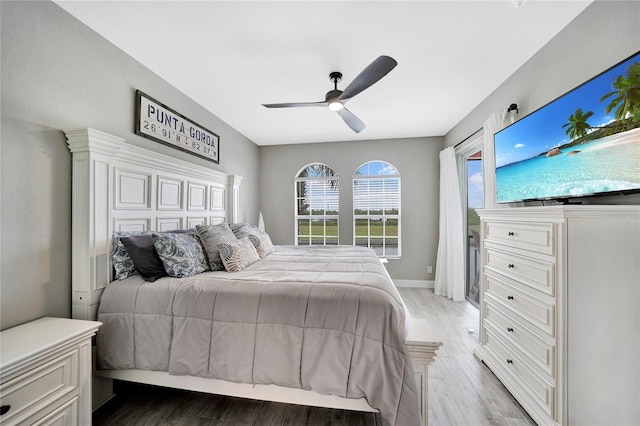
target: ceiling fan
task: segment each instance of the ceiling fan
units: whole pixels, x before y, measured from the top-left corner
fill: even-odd
[[[364,123],[344,106],[347,101],[374,84],[396,67],[397,63],[394,59],[388,56],[380,56],[370,64],[346,87],[344,91],[338,90],[337,84],[342,78],[341,72],[334,72],[330,73],[329,77],[334,83],[334,89],[326,93],[324,101],[312,102],[277,103],[278,104],[262,104],[268,108],[312,107],[327,107],[332,110],[337,112],[351,129],[359,134],[366,127]]]

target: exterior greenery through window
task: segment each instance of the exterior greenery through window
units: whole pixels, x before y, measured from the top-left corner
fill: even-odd
[[[330,166],[320,163],[312,163],[301,169],[295,180],[296,216],[295,225],[296,245],[338,245],[339,184],[339,179]]]
[[[356,171],[353,181],[354,227],[354,245],[372,248],[380,257],[400,257],[401,253],[400,234],[400,175],[397,169],[389,163],[381,161],[371,161],[363,165]]]

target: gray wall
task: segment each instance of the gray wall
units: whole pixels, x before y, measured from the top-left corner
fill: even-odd
[[[427,265],[435,266],[438,237],[439,152],[443,147],[443,139],[439,137],[361,141],[273,146],[260,147],[260,208],[264,216],[266,230],[276,244],[294,244],[294,191],[293,180],[301,168],[312,162],[320,162],[331,166],[340,178],[340,193],[339,238],[341,244],[352,244],[353,226],[352,178],[355,171],[365,162],[375,160],[387,161],[396,167],[401,174],[402,260],[391,260],[387,268],[393,279],[424,280],[433,280],[433,274],[427,274]]]
[[[516,118],[521,118],[546,104],[612,66],[640,50],[640,1],[595,1],[492,93],[451,130],[445,136],[445,145],[450,146],[458,143],[477,130],[481,128],[484,121],[492,112],[507,108],[512,103],[516,102],[520,110]],[[526,37],[526,35],[513,35],[519,37]],[[524,5],[523,12],[527,11]]]
[[[127,139],[129,143],[158,151],[225,172],[242,175],[240,218],[255,223],[258,212],[258,147],[252,142],[108,42],[51,2],[15,2],[1,1],[1,109],[1,195],[0,328],[3,329],[44,316],[70,317],[71,259],[71,156],[62,131],[90,127]],[[139,89],[220,135],[221,139],[220,165],[134,135],[134,89]]]

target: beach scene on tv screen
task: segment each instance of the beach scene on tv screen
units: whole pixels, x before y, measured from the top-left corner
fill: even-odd
[[[496,134],[495,140],[497,201],[502,202],[541,199],[578,197],[592,194],[629,191],[640,188],[640,53],[598,76]]]

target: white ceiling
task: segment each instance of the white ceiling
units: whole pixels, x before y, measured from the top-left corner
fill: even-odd
[[[591,1],[551,1],[531,0],[516,8],[515,1],[87,1],[56,0],[57,4],[247,137],[259,145],[434,136],[444,135],[583,10]],[[335,112],[321,108],[266,109],[262,103],[321,101],[333,85],[328,76],[331,71],[341,71],[344,77],[337,87],[342,90],[370,63],[380,55],[389,55],[400,64],[379,82],[349,101],[348,108],[368,126],[359,134],[354,133]],[[171,99],[157,99],[170,106]]]

